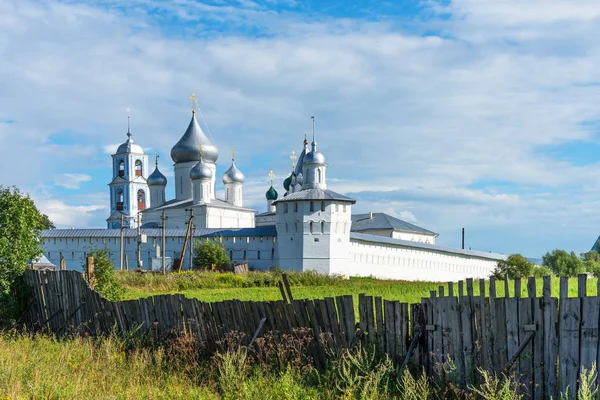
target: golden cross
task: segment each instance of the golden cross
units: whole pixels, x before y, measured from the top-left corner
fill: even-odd
[[[231,151],[232,157],[232,161],[234,161],[235,157],[235,149],[232,149]]]
[[[290,156],[290,158],[292,162],[292,171],[294,170],[295,164],[297,158],[295,154],[295,150],[294,152],[293,150]]]
[[[273,180],[275,176],[274,172],[271,170],[269,173],[271,187],[273,184]]]
[[[192,110],[193,113],[195,113],[196,108],[197,98],[193,92],[192,94],[189,99],[190,99]]]

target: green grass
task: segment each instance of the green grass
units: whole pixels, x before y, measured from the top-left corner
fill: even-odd
[[[121,272],[116,275],[125,288],[124,298],[129,299],[146,297],[159,294],[180,293],[188,297],[210,302],[220,301],[232,299],[262,301],[281,300],[281,293],[276,285],[281,276],[277,273],[263,272],[254,272],[244,276],[211,272],[171,274],[167,276],[152,274],[139,274],[132,272]],[[388,300],[397,300],[409,303],[419,303],[422,297],[429,297],[431,291],[438,290],[439,286],[444,286],[444,292],[448,294],[448,284],[436,282],[416,282],[385,280],[370,278],[354,278],[344,279],[337,277],[324,277],[309,273],[289,273],[294,299],[304,298],[315,299],[344,295],[355,295],[355,304],[359,294],[363,293],[372,296],[380,296]],[[589,278],[587,282],[587,295],[597,294],[597,278]],[[577,297],[577,278],[570,278],[569,283],[569,297]],[[552,296],[559,297],[559,278],[552,277]],[[496,281],[496,296],[501,297],[505,296],[504,281]],[[543,280],[539,277],[536,281],[536,291],[538,297],[542,295]],[[521,296],[527,297],[527,279],[522,279]],[[479,281],[474,281],[474,295],[479,295]],[[509,286],[510,296],[514,296],[514,282],[510,281]],[[454,282],[454,294],[458,294],[458,284]],[[489,295],[489,282],[486,282],[486,294]]]

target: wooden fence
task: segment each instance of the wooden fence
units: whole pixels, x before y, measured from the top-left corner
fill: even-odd
[[[522,392],[535,399],[555,398],[568,387],[572,399],[577,389],[582,368],[588,369],[600,359],[600,296],[586,296],[586,276],[579,277],[577,298],[568,298],[568,279],[560,277],[560,300],[551,296],[551,278],[544,277],[541,297],[536,297],[536,279],[527,280],[527,297],[521,298],[521,280],[514,281],[514,297],[509,297],[508,281],[504,281],[506,297],[496,297],[496,280],[479,281],[479,295],[474,294],[474,280],[441,286],[418,304],[408,304],[360,294],[357,315],[352,295],[320,300],[292,300],[282,287],[283,301],[259,302],[233,300],[211,303],[186,298],[182,295],[161,295],[143,299],[114,302],[107,301],[90,288],[80,273],[73,271],[40,272],[27,270],[25,280],[33,292],[26,316],[33,329],[41,329],[58,334],[73,330],[98,335],[116,329],[120,332],[136,331],[164,337],[175,331],[191,332],[210,346],[233,331],[245,332],[248,343],[257,333],[271,331],[289,335],[296,328],[311,328],[317,343],[311,349],[317,362],[324,362],[323,348],[338,349],[351,347],[360,341],[373,345],[398,363],[410,362],[430,374],[449,380],[463,388],[478,380],[478,368],[514,376],[520,383]]]

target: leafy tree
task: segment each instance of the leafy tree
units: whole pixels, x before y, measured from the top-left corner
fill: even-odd
[[[532,276],[534,268],[534,264],[529,261],[523,256],[520,254],[512,254],[504,261],[500,261],[494,273],[497,279],[504,279],[504,276],[507,274],[509,279],[514,279]]]
[[[44,225],[44,229],[55,229],[56,227],[54,224],[46,214],[41,214],[43,221]]]
[[[23,290],[19,290],[22,276],[29,261],[41,255],[42,251],[40,247],[40,232],[45,227],[43,218],[28,195],[21,193],[16,187],[8,188],[0,186],[0,324],[8,322],[15,317],[19,307],[18,295],[24,295]]]
[[[543,265],[547,266],[556,276],[567,276],[571,277],[576,276],[581,273],[585,272],[585,266],[584,261],[579,258],[574,252],[569,253],[563,250],[556,249],[551,252],[546,253],[543,257]]]
[[[210,240],[197,240],[194,245],[194,249],[193,266],[205,269],[211,269],[229,263],[230,261],[225,248],[221,242]]]
[[[122,298],[123,290],[120,284],[116,278],[116,272],[114,266],[108,256],[108,249],[95,249],[90,251],[88,255],[94,258],[94,274],[96,282],[95,290],[108,300],[114,301]],[[84,271],[85,269],[85,263],[84,265]]]
[[[585,271],[590,273],[597,277],[600,276],[600,254],[597,250],[592,250],[585,253],[581,253],[580,256],[584,264]]]

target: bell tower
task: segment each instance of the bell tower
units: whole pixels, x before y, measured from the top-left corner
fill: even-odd
[[[116,152],[112,156],[113,177],[109,184],[110,192],[110,215],[107,221],[107,228],[112,229],[118,229],[122,226],[135,229],[138,225],[138,213],[150,207],[150,194],[147,182],[148,174],[148,156],[144,154],[143,149],[133,141],[130,126],[130,116],[128,116],[128,123],[127,140],[119,146]]]

